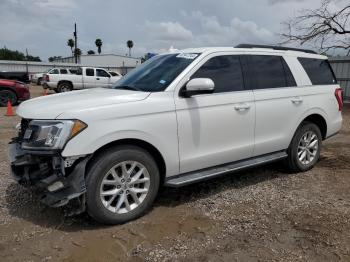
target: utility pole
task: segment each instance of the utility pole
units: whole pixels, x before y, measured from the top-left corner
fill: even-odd
[[[76,22],[74,25],[74,34],[73,32],[74,37],[74,41],[75,47],[74,52],[75,62],[77,65],[78,61],[78,58],[76,53],[77,47],[78,49],[77,40],[77,31]]]
[[[26,72],[28,75],[28,50],[26,47]]]

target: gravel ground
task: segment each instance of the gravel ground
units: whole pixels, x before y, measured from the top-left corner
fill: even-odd
[[[178,189],[163,188],[160,193],[153,209],[145,216],[135,221],[120,226],[106,227],[97,224],[86,215],[66,218],[64,209],[49,208],[41,204],[31,192],[15,184],[9,177],[9,164],[7,158],[7,144],[10,138],[15,135],[14,125],[19,121],[19,117],[5,117],[5,108],[0,108],[0,209],[0,247],[1,261],[350,261],[350,129],[350,106],[346,106],[344,113],[344,124],[340,134],[324,143],[320,161],[314,169],[306,173],[290,174],[286,173],[282,165],[277,163],[226,176],[226,177]],[[42,95],[41,87],[31,86],[32,96]]]

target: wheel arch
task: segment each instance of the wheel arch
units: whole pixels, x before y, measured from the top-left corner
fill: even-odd
[[[127,146],[127,145],[140,147],[141,148],[147,151],[154,159],[159,169],[160,176],[161,180],[160,183],[163,184],[165,179],[166,173],[166,164],[164,158],[158,149],[153,145],[143,140],[134,138],[129,138],[125,139],[122,139],[113,141],[104,145],[96,150],[92,155],[87,164],[86,173],[88,172],[89,168],[92,164],[94,159],[100,154],[106,150],[112,148],[112,147],[123,146]]]
[[[325,119],[322,115],[318,114],[312,114],[303,119],[304,120],[300,123],[307,122],[305,121],[313,123],[318,126],[321,132],[322,137],[323,141],[326,137],[327,135],[327,123]]]
[[[66,83],[70,84],[73,89],[73,85],[72,81],[68,80],[60,80],[57,84],[57,88],[58,88],[60,84],[65,83]]]
[[[321,132],[322,138],[322,140],[326,139],[327,135],[327,122],[326,118],[322,113],[318,112],[310,112],[310,113],[303,116],[299,122],[299,123],[293,132],[290,141],[289,145],[290,144],[293,138],[295,133],[301,126],[304,122],[309,122],[313,123],[318,126]]]

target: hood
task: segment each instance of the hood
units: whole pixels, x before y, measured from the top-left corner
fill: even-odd
[[[16,111],[17,115],[23,118],[32,119],[54,119],[63,113],[71,111],[81,111],[86,109],[91,110],[90,108],[110,105],[130,102],[142,100],[148,97],[150,93],[146,92],[131,91],[127,90],[122,90],[103,88],[94,88],[80,91],[74,91],[58,94],[39,97],[27,101],[20,104]]]

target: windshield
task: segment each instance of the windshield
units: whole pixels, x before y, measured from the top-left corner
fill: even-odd
[[[172,54],[162,55],[156,56],[148,60],[122,78],[113,85],[112,88],[117,89],[125,89],[141,91],[148,92],[155,92],[164,91],[177,76],[190,64],[200,55],[198,53],[194,54],[184,53],[180,54],[176,53],[177,54]]]

